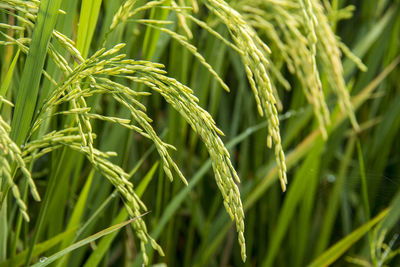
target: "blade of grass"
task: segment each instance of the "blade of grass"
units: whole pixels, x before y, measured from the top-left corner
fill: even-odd
[[[44,253],[54,247],[58,244],[75,229],[71,229],[69,230],[64,232],[53,237],[52,238],[41,243],[36,244],[34,247],[32,255],[35,257],[40,255]],[[11,259],[9,259],[0,263],[0,267],[21,266],[24,262],[28,253],[28,249],[21,252]]]
[[[8,232],[7,217],[8,219],[7,210],[7,199],[5,199],[5,200],[1,206],[0,213],[0,262],[2,262],[6,260],[7,256],[7,248]]]
[[[370,208],[368,196],[368,191],[367,180],[365,172],[364,162],[362,148],[361,150],[361,145],[359,140],[357,140],[357,148],[359,164],[360,172],[361,176],[362,190],[362,194],[364,209],[366,220],[370,220]]]
[[[6,97],[7,92],[11,83],[12,78],[16,64],[19,58],[20,50],[18,50],[15,55],[9,67],[3,82],[2,82],[0,90],[0,96],[5,97]],[[0,102],[0,108],[1,106],[2,102],[1,104]]]
[[[308,267],[314,267],[327,266],[331,264],[337,260],[341,256],[356,242],[362,237],[375,225],[383,219],[384,219],[390,210],[390,208],[387,208],[380,213],[374,218],[365,224],[361,226],[354,231],[349,235],[344,238],[338,242],[330,248],[319,257],[312,262]]]
[[[79,52],[80,51],[83,58],[85,58],[88,56],[90,45],[91,44],[96,27],[101,5],[102,0],[83,0],[82,2],[78,29],[76,45]]]
[[[400,189],[393,198],[391,204],[392,208],[379,226],[378,232],[377,234],[378,238],[384,231],[388,231],[397,225],[399,221],[400,217]]]
[[[7,210],[7,198],[1,206],[0,211],[0,261],[4,261],[7,257],[7,238],[8,228],[7,217],[8,219]],[[3,81],[0,88],[0,98],[7,99],[7,93],[11,83],[14,72],[15,67],[19,57],[20,51],[19,48],[10,65]],[[0,190],[4,189],[3,188],[3,177],[0,181]],[[0,111],[2,106],[2,102],[0,100]],[[12,50],[10,50],[12,54]]]
[[[34,29],[30,49],[28,55],[20,81],[13,119],[12,122],[11,138],[15,141],[17,145],[22,145],[28,133],[33,116],[35,111],[35,107],[38,95],[40,80],[47,53],[47,51],[51,36],[56,23],[59,8],[61,4],[61,0],[44,0],[40,2],[39,10]]]
[[[161,31],[157,29],[151,28],[153,27],[147,27],[143,43],[143,58],[147,60],[151,60],[156,50],[156,49],[159,39]],[[151,8],[150,20],[166,20],[167,17],[170,11],[167,9],[159,9],[153,8],[152,10]],[[168,0],[163,3],[163,5],[167,6],[171,5],[171,0]]]
[[[54,172],[54,174],[50,176],[46,190],[45,196],[42,203],[36,223],[32,239],[31,238],[29,250],[26,260],[26,265],[29,265],[32,258],[33,249],[39,238],[43,225],[46,220],[47,215],[51,201],[53,195],[57,184],[57,179],[62,169],[62,164],[58,164]],[[63,162],[64,156],[68,152],[65,147],[61,152],[60,159],[59,163]]]
[[[79,196],[78,200],[76,203],[70,219],[67,227],[66,230],[72,229],[77,227],[81,221],[87,200],[88,195],[92,182],[94,174],[94,170],[92,169]],[[60,246],[60,250],[66,247],[72,243],[74,239],[75,235],[75,233],[71,233],[71,235],[70,235],[64,239]],[[66,256],[63,260],[59,262],[57,266],[62,266],[66,264],[68,259],[68,255],[66,255]]]
[[[56,30],[60,32],[69,37],[72,35],[74,24],[75,11],[78,4],[78,0],[71,0],[67,1],[63,1],[60,8],[66,12],[66,14],[60,17],[57,21],[56,26]],[[48,97],[50,92],[54,89],[54,85],[47,79],[43,81],[42,89],[39,96],[38,102],[38,106],[41,106],[46,98]],[[46,65],[46,71],[55,81],[59,81],[62,74],[61,70],[57,67],[54,61],[49,61]],[[63,51],[59,42],[53,40],[52,44],[57,51]],[[40,128],[44,128],[42,131],[47,128],[46,125],[48,123],[44,123]],[[63,55],[65,56],[66,54],[64,51]]]
[[[46,259],[42,259],[43,262],[39,262],[31,266],[34,267],[42,267],[46,266],[55,261],[61,257],[69,253],[74,250],[79,248],[102,237],[110,234],[129,224],[138,218],[138,217],[126,221],[115,225],[114,225],[84,239],[66,248],[59,252],[54,254]],[[140,216],[140,217],[144,216],[146,213]]]
[[[66,210],[68,210],[68,206],[67,203],[69,194],[74,194],[70,190],[70,178],[74,171],[74,168],[77,168],[76,164],[78,163],[81,155],[76,152],[68,150],[64,148],[67,152],[55,153],[54,152],[52,161],[60,165],[60,167],[55,167],[53,170],[61,170],[56,172],[52,171],[50,173],[52,176],[57,175],[57,177],[52,177],[48,179],[50,180],[55,179],[57,185],[54,189],[54,191],[52,194],[47,213],[44,216],[43,228],[45,229],[49,237],[55,235],[63,230],[65,226],[64,224],[65,222]],[[53,214],[51,216],[47,216],[47,214]]]
[[[137,187],[135,191],[135,192],[140,198],[144,193],[145,191],[153,177],[156,170],[159,164],[159,162],[156,162],[145,176],[141,181],[141,182]]]

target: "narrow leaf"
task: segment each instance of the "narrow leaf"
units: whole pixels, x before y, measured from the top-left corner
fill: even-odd
[[[41,0],[35,26],[34,29],[30,49],[28,55],[20,81],[18,92],[12,124],[11,138],[19,145],[22,144],[28,133],[29,129],[35,110],[36,103],[39,91],[40,80],[47,53],[47,51],[52,33],[56,23],[59,7],[60,9],[61,0]]]
[[[358,228],[350,234],[338,242],[330,248],[310,264],[308,267],[313,267],[328,266],[338,259],[341,256],[356,242],[368,232],[369,230],[386,216],[390,210],[390,208],[387,208],[367,223]]]
[[[34,246],[32,256],[35,257],[40,255],[44,253],[58,244],[66,237],[75,229],[71,229],[55,236],[52,238],[41,243],[39,243]],[[0,263],[0,267],[17,266],[21,266],[24,262],[26,258],[28,253],[28,249],[27,249],[17,255],[13,258]]]
[[[114,225],[101,231],[70,246],[58,252],[47,258],[42,258],[42,260],[35,264],[31,266],[35,267],[41,267],[46,266],[63,256],[71,252],[72,251],[81,247],[102,237],[112,233],[117,230],[129,224],[138,218],[137,216],[136,218],[134,218],[116,225]]]
[[[94,32],[96,27],[101,5],[102,0],[83,0],[82,2],[80,16],[78,32],[77,41],[77,49],[80,51],[83,58],[87,57]]]
[[[9,88],[12,78],[14,71],[14,69],[18,60],[20,52],[20,50],[18,50],[8,70],[4,80],[1,85],[0,92],[0,96],[5,97]],[[1,107],[1,102],[0,105]]]

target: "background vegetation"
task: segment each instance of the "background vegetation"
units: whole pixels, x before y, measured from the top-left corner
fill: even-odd
[[[140,266],[144,263],[156,266],[367,266],[398,266],[400,199],[400,86],[397,78],[400,74],[400,1],[288,0],[251,1],[193,0],[128,1],[114,0],[44,0],[40,1],[0,0],[1,66],[0,115],[0,266]]]

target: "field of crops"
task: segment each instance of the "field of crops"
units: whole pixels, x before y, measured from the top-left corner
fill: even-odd
[[[400,1],[298,0],[174,0],[0,0],[0,267],[27,266],[87,267],[100,266],[243,266],[282,267],[357,266],[369,267],[400,266],[400,82]]]

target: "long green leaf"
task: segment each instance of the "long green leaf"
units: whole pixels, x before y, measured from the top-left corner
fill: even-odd
[[[132,219],[112,226],[101,231],[70,246],[66,248],[59,252],[58,252],[47,258],[42,258],[41,261],[31,266],[34,267],[43,267],[48,265],[63,256],[67,254],[76,249],[81,247],[102,237],[112,233],[129,224],[138,218],[134,218]]]
[[[145,59],[147,60],[151,60],[156,50],[157,44],[159,40],[161,32],[160,30],[152,28],[153,27],[148,27],[146,31],[143,43],[143,54]],[[170,11],[167,9],[163,9],[159,10],[155,9],[151,9],[150,19],[154,19],[165,20],[167,17]],[[167,6],[171,4],[171,0],[167,0],[162,4],[167,5]]]
[[[44,253],[58,244],[66,237],[72,233],[75,229],[71,229],[55,236],[50,239],[43,242],[35,245],[33,251],[32,256],[36,257]],[[0,267],[19,266],[23,264],[26,257],[28,253],[28,249],[23,251],[18,254],[13,258],[7,260],[0,263]]]
[[[335,261],[346,252],[349,248],[369,231],[369,230],[386,216],[390,210],[390,208],[387,208],[367,223],[358,228],[349,235],[344,238],[338,242],[330,248],[319,257],[312,262],[308,267],[316,267],[327,266],[331,264]]]
[[[98,18],[102,1],[103,0],[83,0],[82,2],[80,16],[78,32],[77,41],[77,49],[80,51],[83,58],[86,58],[88,54],[91,42],[92,42],[94,32],[96,28]]]
[[[92,170],[89,175],[81,192],[70,219],[69,224],[68,222],[67,230],[72,229],[78,226],[81,220],[83,213],[85,210],[86,203],[90,188],[91,187],[94,174],[94,170]],[[66,247],[73,242],[74,238],[74,234],[71,234],[71,235],[65,238],[62,243],[60,247],[62,249]],[[58,266],[62,266],[63,264],[67,262],[68,257],[67,256],[63,259],[64,260],[59,262]]]
[[[41,0],[37,18],[33,33],[31,44],[28,55],[20,81],[12,124],[11,137],[19,146],[23,143],[28,133],[33,116],[35,111],[35,107],[39,91],[40,80],[47,53],[47,51],[52,33],[56,23],[59,8],[61,4],[61,0]]]
[[[3,82],[2,82],[0,90],[0,96],[5,97],[11,83],[12,77],[14,73],[14,69],[18,60],[20,52],[20,50],[18,50],[8,70]],[[0,105],[1,107],[1,102]]]
[[[4,261],[6,259],[7,251],[8,228],[7,221],[8,216],[7,211],[7,200],[1,205],[0,212],[0,261]]]

